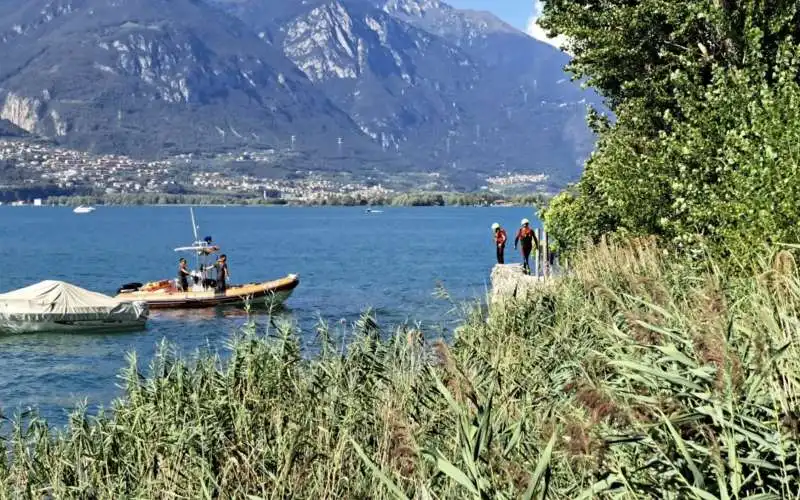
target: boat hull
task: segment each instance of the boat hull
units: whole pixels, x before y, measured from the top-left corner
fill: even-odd
[[[184,292],[171,289],[164,289],[152,291],[137,291],[120,293],[116,298],[120,300],[133,300],[146,302],[150,309],[180,309],[207,308],[221,306],[239,306],[249,304],[255,307],[261,307],[276,308],[281,306],[290,296],[299,284],[299,278],[295,275],[290,275],[284,278],[274,281],[229,287],[224,294],[219,294],[212,291],[192,292]]]

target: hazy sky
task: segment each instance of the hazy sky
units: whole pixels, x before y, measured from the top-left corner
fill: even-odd
[[[456,7],[490,11],[510,24],[522,30],[524,30],[529,19],[533,13],[533,0],[449,0],[446,2]]]

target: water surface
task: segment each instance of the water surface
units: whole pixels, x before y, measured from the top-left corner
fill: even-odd
[[[446,332],[459,318],[455,305],[485,296],[494,253],[489,226],[496,221],[506,226],[510,235],[522,217],[533,218],[531,208],[386,208],[381,214],[367,214],[360,208],[204,207],[195,209],[201,236],[211,235],[228,256],[233,282],[261,281],[297,272],[302,282],[288,302],[285,315],[301,327],[306,342],[313,341],[314,327],[320,320],[336,324],[353,323],[366,308],[372,308],[384,329],[405,322],[420,322],[431,336]],[[175,277],[178,256],[172,249],[192,243],[192,233],[188,207],[101,207],[90,215],[77,215],[67,208],[39,207],[0,207],[0,239],[4,246],[4,264],[0,273],[0,293],[48,279],[58,279],[112,296],[122,283]],[[162,338],[172,343],[185,355],[204,347],[221,351],[230,335],[247,321],[247,315],[236,309],[196,311],[153,312],[146,331],[116,334],[74,334],[0,335],[0,409],[9,414],[32,405],[53,423],[63,423],[66,410],[85,397],[91,406],[106,405],[119,394],[117,375],[124,365],[126,353],[135,350],[144,366]],[[434,297],[440,286],[447,290],[451,301]],[[507,261],[518,258],[509,247]]]

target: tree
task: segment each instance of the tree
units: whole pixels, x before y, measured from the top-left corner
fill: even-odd
[[[671,3],[648,0],[640,2],[598,1],[548,1],[546,22],[553,31],[572,37],[573,70],[599,87],[617,116],[615,123],[598,121],[601,138],[580,182],[571,192],[554,200],[544,217],[549,230],[564,248],[608,233],[660,236],[683,251],[747,255],[762,242],[797,241],[800,222],[797,163],[800,159],[800,120],[798,74],[798,5],[792,2],[764,2],[702,1]]]
[[[796,2],[784,0],[690,0],[679,2],[659,0],[546,0],[541,24],[553,34],[563,35],[570,40],[569,49],[574,57],[568,68],[579,79],[583,79],[607,98],[607,103],[615,113],[629,111],[640,115],[639,127],[647,127],[647,132],[656,133],[668,125],[663,118],[665,111],[679,112],[678,92],[686,85],[704,86],[710,84],[714,67],[735,68],[748,68],[758,61],[772,67],[777,59],[780,43],[791,37],[796,39],[800,33],[800,8]],[[752,35],[756,32],[760,34],[756,46]]]

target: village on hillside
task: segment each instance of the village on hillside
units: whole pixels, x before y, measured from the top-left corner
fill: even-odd
[[[270,179],[230,167],[245,164],[265,166],[264,173],[280,165],[276,155],[269,151],[226,153],[210,156],[184,154],[161,160],[145,160],[110,154],[94,154],[55,146],[48,143],[13,139],[0,139],[0,168],[0,189],[0,193],[38,193],[34,196],[22,194],[16,200],[3,195],[0,200],[17,205],[36,203],[36,199],[54,196],[104,196],[157,194],[196,195],[229,198],[263,199],[268,202],[319,204],[331,199],[384,200],[405,192],[448,192],[448,182],[438,173],[413,173],[362,179],[349,174],[310,170],[291,171],[291,175],[277,175]],[[479,191],[499,198],[526,193],[542,193],[548,188],[548,175],[505,172],[485,179]],[[13,179],[4,174],[10,170],[14,172]]]
[[[144,161],[118,155],[98,155],[36,143],[14,140],[0,140],[0,161],[7,161],[27,177],[21,183],[27,186],[53,186],[60,189],[89,191],[100,194],[177,193],[183,192],[259,196],[283,199],[289,201],[312,202],[336,195],[349,195],[363,197],[376,197],[389,195],[394,191],[379,184],[370,186],[355,182],[338,182],[313,172],[297,179],[269,179],[204,169],[186,156],[165,160]],[[259,158],[258,154],[245,154],[247,158]],[[0,188],[9,187],[0,180]],[[20,205],[30,200],[19,200]]]

